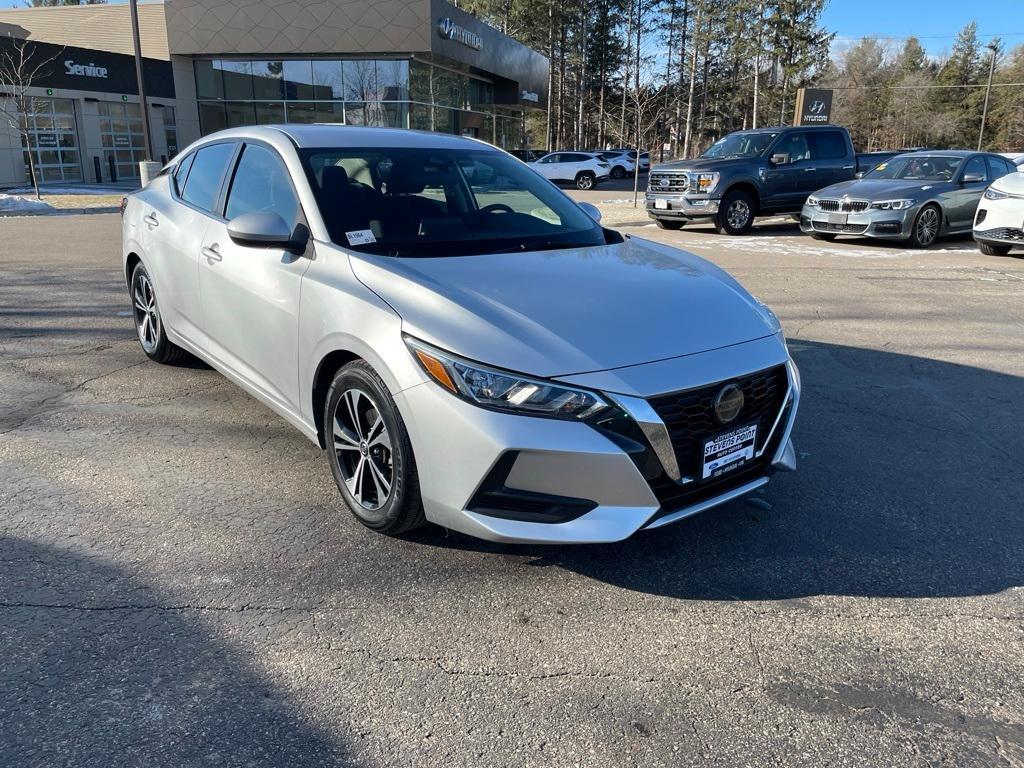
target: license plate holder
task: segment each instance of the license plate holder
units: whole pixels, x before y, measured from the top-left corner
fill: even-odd
[[[664,199],[654,199],[654,208],[660,210],[669,210],[670,206],[669,201]]]
[[[848,221],[848,214],[842,213],[827,213],[827,223],[834,225],[840,225],[845,226]]]
[[[702,469],[702,480],[719,477],[738,468],[753,459],[756,442],[757,423],[743,426],[718,435],[704,442]]]

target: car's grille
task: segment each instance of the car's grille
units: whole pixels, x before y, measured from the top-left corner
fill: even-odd
[[[869,201],[855,200],[819,199],[818,206],[822,211],[831,212],[859,213],[867,209],[869,205]]]
[[[715,420],[713,402],[725,381],[697,389],[650,398],[649,403],[667,426],[682,476],[700,477],[702,464],[704,442],[711,437],[730,428],[757,422],[757,449],[761,448],[782,405],[788,388],[788,381],[784,365],[735,380],[744,393],[744,405],[739,415],[731,422],[730,427],[724,427]]]
[[[989,239],[1005,241],[1013,241],[1024,242],[1024,230],[1016,228],[997,228],[993,229],[975,232],[975,236],[982,239]]]
[[[685,192],[688,188],[689,180],[685,173],[659,173],[655,172],[650,174],[648,185],[648,192],[655,193]]]
[[[820,221],[813,221],[812,226],[815,231],[835,233],[854,234],[863,234],[867,229],[869,225],[861,224],[836,224]]]

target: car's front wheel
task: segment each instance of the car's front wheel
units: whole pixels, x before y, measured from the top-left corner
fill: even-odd
[[[163,364],[176,364],[188,358],[188,353],[168,340],[152,279],[141,261],[133,271],[131,281],[131,297],[133,305],[133,316],[139,341],[146,355],[154,361]]]
[[[926,248],[932,245],[938,237],[941,226],[941,213],[938,207],[934,205],[926,205],[918,214],[913,224],[908,242],[914,248]]]
[[[1012,246],[997,245],[979,241],[978,246],[981,253],[985,255],[993,255],[1004,256],[1008,255]]]
[[[596,178],[594,174],[587,171],[579,173],[576,177],[575,182],[578,189],[583,190],[589,190],[596,187]]]
[[[360,359],[345,365],[336,373],[326,399],[324,421],[330,467],[346,504],[359,522],[371,529],[385,534],[396,535],[420,526],[425,522],[415,461],[405,425],[385,384],[369,364]]]

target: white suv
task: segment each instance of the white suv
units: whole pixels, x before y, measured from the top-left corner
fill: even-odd
[[[985,192],[976,212],[973,230],[973,236],[981,252],[987,255],[1007,255],[1013,247],[1024,247],[1024,173],[1016,172],[998,178]]]
[[[554,152],[546,155],[531,164],[542,176],[554,182],[573,183],[578,189],[587,190],[595,188],[599,182],[608,179],[610,164],[592,153],[574,152]]]

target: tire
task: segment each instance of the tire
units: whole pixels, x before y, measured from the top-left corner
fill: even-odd
[[[168,340],[152,281],[144,265],[140,262],[133,271],[130,287],[130,295],[133,307],[133,317],[139,342],[145,354],[154,362],[171,365],[181,363],[190,357],[189,353]]]
[[[667,230],[679,230],[683,228],[685,221],[674,219],[655,219],[655,222],[660,229]]]
[[[813,232],[809,232],[810,235],[813,239],[831,242],[836,239],[837,235],[829,233]]]
[[[750,194],[742,190],[730,190],[722,199],[719,210],[714,219],[715,228],[720,234],[737,235],[745,234],[751,229],[756,212],[756,206]]]
[[[941,230],[941,223],[942,219],[941,210],[935,204],[930,204],[923,207],[915,219],[911,229],[911,233],[907,242],[912,248],[928,248],[935,242]]]
[[[625,178],[626,174],[625,168],[619,165],[615,165],[611,170],[610,176],[615,179],[620,179]]]
[[[405,425],[384,382],[367,362],[357,360],[344,365],[335,375],[326,398],[324,420],[328,460],[339,490],[349,509],[357,520],[369,529],[388,535],[397,535],[422,526],[425,522],[414,455]]]
[[[978,246],[981,253],[987,255],[1005,256],[1009,254],[1011,246],[998,245],[980,241],[978,241]]]
[[[596,188],[596,177],[592,172],[584,171],[577,174],[575,181],[576,187],[581,190],[588,190]]]

